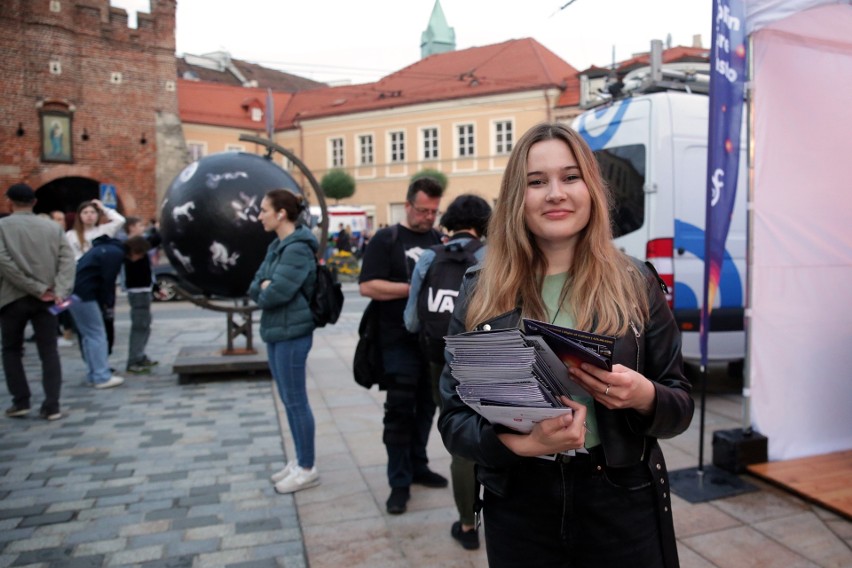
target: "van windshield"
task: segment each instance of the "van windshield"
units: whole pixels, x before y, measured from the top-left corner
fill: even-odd
[[[638,144],[608,148],[594,152],[599,163],[604,180],[608,185],[613,197],[612,221],[613,225],[613,237],[616,238],[637,230],[642,226],[644,219],[644,208],[645,204],[644,195],[646,149],[644,145]]]

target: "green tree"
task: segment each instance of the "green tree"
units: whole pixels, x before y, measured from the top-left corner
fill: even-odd
[[[326,197],[335,199],[335,203],[342,199],[350,197],[354,194],[356,185],[354,177],[342,169],[333,169],[324,175],[320,182],[320,185]]]
[[[446,175],[442,172],[434,169],[428,169],[428,168],[419,171],[412,175],[410,182],[412,183],[418,179],[425,177],[430,177],[436,180],[443,189],[447,189],[446,188],[448,184],[448,179]]]

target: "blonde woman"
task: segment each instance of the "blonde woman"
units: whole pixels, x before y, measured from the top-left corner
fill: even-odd
[[[570,369],[571,377],[591,394],[584,399],[562,400],[574,413],[538,423],[528,435],[494,426],[460,401],[449,366],[445,366],[440,385],[442,405],[439,427],[448,451],[477,463],[477,478],[484,487],[484,527],[489,566],[542,566],[593,566],[676,567],[678,563],[666,469],[657,439],[676,436],[688,428],[694,409],[689,384],[683,374],[679,333],[658,281],[650,269],[618,251],[611,241],[608,194],[591,149],[576,132],[561,124],[538,124],[519,139],[509,159],[489,229],[489,246],[481,269],[466,274],[449,329],[450,335],[473,329],[517,327],[523,317],[616,336],[612,372],[585,367]],[[575,457],[561,454],[576,449]]]

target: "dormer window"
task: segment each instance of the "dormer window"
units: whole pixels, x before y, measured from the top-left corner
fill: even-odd
[[[262,109],[257,107],[253,107],[252,109],[251,107],[251,120],[255,122],[259,122],[262,121],[263,117],[263,111]]]

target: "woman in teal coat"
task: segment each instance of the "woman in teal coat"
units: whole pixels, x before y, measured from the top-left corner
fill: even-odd
[[[280,493],[290,493],[318,485],[319,477],[315,464],[315,423],[306,392],[306,359],[312,346],[314,323],[309,303],[316,283],[316,253],[319,245],[310,230],[297,222],[306,205],[303,198],[288,190],[276,189],[267,193],[261,203],[260,219],[266,231],[275,233],[277,237],[269,245],[265,259],[258,270],[249,289],[250,296],[262,310],[260,329],[261,336],[267,345],[269,366],[285,409],[295,448],[296,459],[287,463],[286,467],[272,476],[276,491]]]

